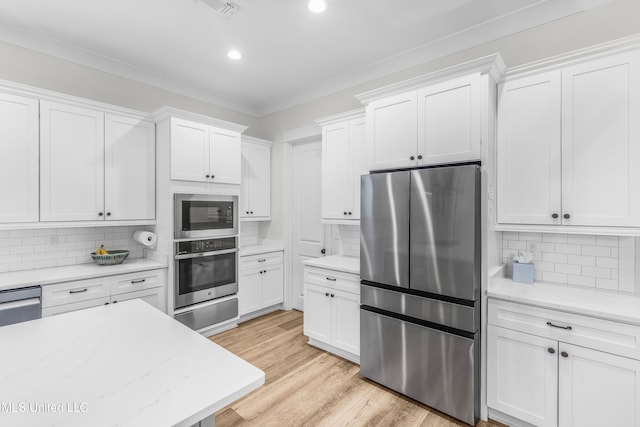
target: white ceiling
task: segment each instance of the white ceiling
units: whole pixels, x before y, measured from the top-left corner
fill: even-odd
[[[0,0],[0,40],[22,46],[257,116],[277,111],[359,83],[592,7],[611,0],[331,0],[325,13],[313,14],[307,8],[307,0],[231,0],[242,8],[228,19],[198,0]],[[239,49],[245,57],[239,61],[230,60],[225,53],[231,48]]]

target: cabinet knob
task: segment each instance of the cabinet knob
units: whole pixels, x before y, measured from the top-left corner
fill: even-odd
[[[415,156],[411,155],[413,156],[410,156],[410,160],[413,160],[411,161],[415,160]]]
[[[111,214],[112,213],[108,212],[107,211],[106,216],[111,216]]]
[[[562,353],[561,351],[561,356],[565,358],[569,357],[568,356],[568,353],[564,351]]]
[[[264,270],[263,273],[266,274],[267,272],[267,270]]]
[[[332,292],[330,296],[331,296],[331,298],[335,297],[335,296]]]
[[[326,291],[325,296],[329,297],[329,293],[327,292]]]
[[[563,216],[565,219],[569,219],[571,217],[570,214],[566,213],[568,214],[564,214]]]
[[[260,272],[259,270],[259,274],[263,274],[263,273],[262,269]]]
[[[551,347],[550,348],[549,346],[548,351],[550,354],[554,354],[555,353],[555,349]]]
[[[253,211],[250,211],[250,214],[253,215]]]
[[[114,303],[113,304],[117,303],[119,301],[116,300],[112,302]]]
[[[422,155],[418,155],[417,159],[418,157],[418,160],[422,160],[423,156]]]
[[[352,212],[348,212],[348,215],[352,215]]]
[[[556,219],[560,216],[556,213],[554,213],[550,216],[554,219]]]
[[[211,175],[208,175],[204,176],[208,179],[210,176]]]
[[[103,216],[103,212],[99,212],[98,215],[99,216]]]
[[[103,304],[105,305],[109,305],[109,303],[107,302],[105,303]]]
[[[214,179],[215,177],[216,176],[212,174],[211,177],[211,179]]]
[[[321,254],[324,255],[326,254],[326,249],[324,248],[320,250]]]

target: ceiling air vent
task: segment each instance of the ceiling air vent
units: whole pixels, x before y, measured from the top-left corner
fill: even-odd
[[[209,6],[217,12],[228,18],[230,17],[241,8],[235,3],[218,0],[200,0],[205,4]]]

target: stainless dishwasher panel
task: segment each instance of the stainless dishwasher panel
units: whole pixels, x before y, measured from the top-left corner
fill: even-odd
[[[475,354],[479,345],[477,333],[473,339],[451,334],[387,316],[361,309],[361,375],[472,425],[479,416],[479,401],[476,401],[479,367],[474,361],[479,360]]]
[[[238,316],[238,298],[233,298],[222,302],[209,303],[203,306],[198,307],[196,306],[191,310],[178,314],[173,317],[180,322],[194,330],[202,329],[233,318]]]
[[[41,288],[39,286],[10,290],[0,291],[0,326],[3,326],[41,318]]]
[[[475,302],[475,307],[404,293],[370,286],[362,284],[361,289],[361,304],[367,306],[415,318],[468,332],[475,333],[479,328],[479,301]]]

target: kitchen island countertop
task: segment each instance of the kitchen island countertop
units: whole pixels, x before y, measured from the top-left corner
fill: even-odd
[[[3,348],[0,354],[0,400],[4,408],[0,413],[0,425],[26,426],[191,426],[201,420],[210,420],[215,412],[262,385],[265,379],[264,372],[205,338],[144,302],[136,299],[6,326],[0,328],[0,340]]]

